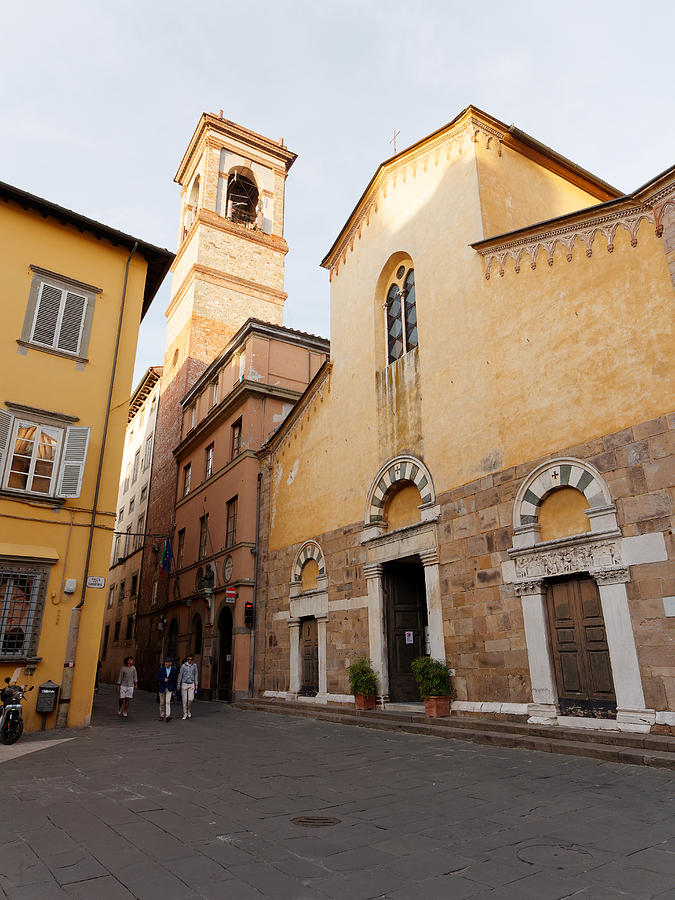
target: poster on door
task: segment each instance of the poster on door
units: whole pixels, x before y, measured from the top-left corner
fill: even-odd
[[[406,631],[405,634],[405,644],[410,645],[414,643],[413,631]]]

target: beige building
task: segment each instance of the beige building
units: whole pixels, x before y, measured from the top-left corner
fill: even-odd
[[[458,711],[517,715],[532,721],[645,731],[675,726],[675,589],[673,565],[674,439],[675,169],[630,194],[623,194],[515,128],[469,106],[454,121],[380,165],[323,262],[331,279],[331,358],[262,452],[264,465],[255,666],[255,692],[284,699],[311,694],[315,702],[350,701],[345,667],[359,654],[371,656],[384,703],[417,699],[409,662],[426,651],[454,669]]]
[[[135,626],[140,579],[145,553],[150,552],[159,539],[147,541],[146,536],[146,525],[159,396],[159,385],[162,372],[161,367],[150,367],[133,393],[129,407],[117,504],[117,513],[111,558],[100,652],[102,667],[100,676],[103,681],[114,682],[127,655],[135,655]]]

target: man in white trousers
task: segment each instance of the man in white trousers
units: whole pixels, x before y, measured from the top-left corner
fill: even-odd
[[[181,693],[183,712],[183,720],[191,717],[191,706],[198,689],[198,666],[194,663],[192,655],[188,655],[180,670],[178,680],[178,687]]]

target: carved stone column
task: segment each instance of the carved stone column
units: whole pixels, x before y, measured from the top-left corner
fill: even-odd
[[[317,616],[318,646],[318,664],[319,676],[317,701],[324,701],[327,693],[327,629],[328,615],[323,616]]]
[[[430,653],[431,657],[446,662],[446,657],[440,582],[439,557],[437,549],[429,549],[419,553],[424,568]]]
[[[515,592],[521,599],[531,681],[533,702],[528,705],[528,722],[539,724],[556,724],[559,713],[555,675],[548,631],[546,603],[546,584],[544,579],[531,579],[514,585]]]
[[[598,584],[604,620],[617,704],[617,723],[620,730],[647,732],[655,721],[655,711],[646,708],[633,630],[625,584],[630,580],[628,567],[614,567],[590,572]]]
[[[367,582],[368,602],[369,647],[371,662],[379,680],[381,696],[384,701],[389,698],[389,689],[384,610],[384,597],[382,581],[383,565],[379,563],[364,564],[364,574]]]
[[[288,621],[290,633],[290,658],[289,681],[289,693],[296,697],[300,691],[301,683],[300,637],[300,630],[301,620],[298,618],[290,618]]]

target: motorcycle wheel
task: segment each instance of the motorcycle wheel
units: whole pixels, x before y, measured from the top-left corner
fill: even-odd
[[[0,743],[6,745],[10,745],[16,742],[21,737],[24,727],[22,718],[15,714],[8,716],[0,732]]]

